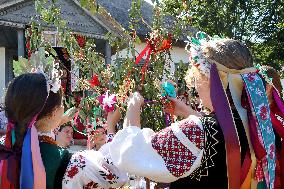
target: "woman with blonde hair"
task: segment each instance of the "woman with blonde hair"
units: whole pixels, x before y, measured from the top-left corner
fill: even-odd
[[[259,70],[254,67],[251,53],[246,46],[236,40],[209,36],[203,32],[199,32],[189,41],[190,67],[186,77],[187,85],[195,87],[203,104],[211,113],[207,115],[198,114],[176,98],[168,98],[175,103],[175,115],[184,117],[184,120],[175,122],[170,126],[156,133],[147,127],[141,130],[140,117],[140,109],[144,102],[143,97],[138,93],[134,93],[129,101],[123,129],[116,134],[110,146],[111,159],[118,168],[133,174],[146,177],[156,182],[171,183],[170,188],[216,188],[220,189],[277,188],[284,188],[283,167],[283,155],[277,145],[283,137],[284,126],[280,124],[275,125],[272,121],[271,111],[269,105],[269,98],[266,94],[266,86],[270,80]],[[284,108],[280,93],[276,88],[272,88],[273,98],[276,103],[275,107],[280,117],[284,117]]]

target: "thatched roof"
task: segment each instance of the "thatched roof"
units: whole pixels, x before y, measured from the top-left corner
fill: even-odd
[[[132,0],[97,0],[98,4],[104,7],[111,15],[114,19],[122,25],[125,29],[129,29],[129,22],[130,20],[129,15],[129,11],[131,8],[131,4]],[[142,0],[141,9],[142,14],[143,18],[147,23],[151,25],[153,18],[153,5],[152,5],[147,2]],[[147,25],[142,22],[139,23],[139,28],[137,28],[137,32],[139,36],[145,37],[150,31],[149,27],[147,27]],[[171,30],[173,25],[174,19],[173,17],[166,17],[164,24],[165,28],[167,28],[170,32]],[[194,33],[198,31],[194,28],[189,26],[184,32],[182,36],[180,36],[179,41],[183,41],[186,40],[186,35],[187,31],[190,31]]]
[[[57,5],[61,7],[61,15],[64,20],[66,20],[68,26],[72,31],[81,33],[88,36],[88,35],[93,36],[96,38],[103,38],[107,32],[111,32],[121,38],[128,38],[124,31],[124,28],[114,19],[102,8],[100,9],[100,13],[91,14],[87,9],[81,7],[79,2],[76,0],[58,0]],[[34,7],[34,0],[0,0],[0,25],[23,28],[30,23],[32,17],[37,14]]]
[[[130,20],[129,15],[129,11],[131,7],[131,4],[132,0],[97,0],[98,4],[104,7],[111,15],[114,19],[122,25],[125,29],[129,29],[129,22]],[[141,9],[144,20],[151,25],[153,13],[153,6],[150,4],[144,1],[142,1]],[[150,30],[143,22],[139,23],[139,27],[136,32],[140,35],[145,36]]]

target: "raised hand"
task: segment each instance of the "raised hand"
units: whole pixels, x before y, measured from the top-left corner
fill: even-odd
[[[129,98],[127,111],[123,126],[124,128],[128,126],[134,126],[141,127],[140,120],[140,109],[141,107],[144,103],[144,98],[139,94],[141,93],[136,92],[132,94],[131,94]]]
[[[118,123],[121,117],[121,112],[120,114],[119,108],[116,108],[116,110],[112,112],[109,112],[107,116],[107,133],[115,133],[115,127],[117,123]]]

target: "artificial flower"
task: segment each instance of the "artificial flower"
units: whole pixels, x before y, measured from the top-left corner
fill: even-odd
[[[161,49],[160,47],[159,51],[169,50],[168,49],[172,48],[172,34],[168,34],[168,38],[163,40],[162,42]]]
[[[117,102],[116,95],[114,94],[109,95],[107,90],[106,94],[100,96],[98,99],[104,111],[105,110],[106,112],[110,112],[114,111],[115,107],[115,105]]]
[[[50,85],[52,86],[50,90],[55,93],[57,93],[61,87],[61,82],[59,78],[55,78],[53,83]]]
[[[82,48],[84,48],[86,43],[85,38],[82,36],[78,36],[80,35],[76,36],[76,38],[78,45]]]
[[[93,87],[101,85],[100,84],[98,75],[94,75],[91,80],[88,81],[92,88]]]
[[[164,97],[167,96],[174,98],[176,98],[176,93],[175,88],[173,84],[169,82],[166,82],[162,84],[163,90],[162,96]]]

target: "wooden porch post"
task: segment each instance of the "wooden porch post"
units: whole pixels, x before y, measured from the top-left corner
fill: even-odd
[[[108,41],[106,41],[105,46],[105,64],[107,65],[111,64],[111,46]]]
[[[25,53],[25,49],[24,38],[24,29],[19,29],[17,30],[18,46],[18,57],[24,57]]]

